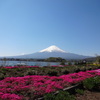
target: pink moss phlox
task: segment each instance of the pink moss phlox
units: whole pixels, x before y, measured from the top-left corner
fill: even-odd
[[[5,93],[0,92],[0,99],[3,100],[21,100],[23,99],[19,96],[15,94]]]
[[[33,68],[31,67],[35,68],[39,68],[39,66],[12,66],[14,67],[10,66],[5,66],[7,67],[3,67],[8,69],[19,68]]]
[[[80,82],[81,82],[87,78],[93,77],[99,75],[100,75],[100,71],[98,70],[93,70],[89,71],[83,72],[68,74],[66,75],[56,76],[45,76],[35,75],[20,77],[8,77],[0,81],[0,99],[3,100],[22,100],[21,94],[19,93],[22,93],[26,91],[26,92],[29,91],[33,91],[33,95],[42,95],[46,93],[49,93],[57,91],[57,90],[65,88],[69,86],[70,85],[76,84]]]

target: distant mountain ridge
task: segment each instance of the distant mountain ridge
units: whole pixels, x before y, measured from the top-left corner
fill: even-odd
[[[30,54],[23,55],[17,56],[12,56],[12,58],[27,58],[40,59],[45,59],[51,57],[60,57],[66,59],[70,59],[68,60],[73,59],[81,59],[90,58],[90,56],[85,56],[72,53],[69,53],[61,49],[54,45],[52,46],[51,46],[38,52]]]

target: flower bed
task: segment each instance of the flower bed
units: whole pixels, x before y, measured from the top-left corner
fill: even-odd
[[[93,70],[89,71],[83,72],[68,74],[69,75],[63,75],[56,77],[58,76],[45,76],[35,75],[20,77],[8,77],[0,81],[0,99],[3,100],[28,100],[33,99],[33,100],[38,97],[44,95],[44,94],[54,92],[58,90],[63,89],[70,86],[78,83],[88,78],[93,77],[100,75],[100,71],[98,70]]]
[[[3,67],[6,68],[10,69],[15,68],[29,68],[33,67],[34,68],[38,68],[40,66],[13,66],[15,67],[9,66],[5,66],[7,67]]]

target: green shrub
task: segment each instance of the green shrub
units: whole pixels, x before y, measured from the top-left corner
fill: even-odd
[[[8,71],[10,69],[5,68],[1,68],[2,71]]]
[[[60,91],[57,95],[51,94],[53,93],[49,94],[48,94],[44,96],[44,100],[75,100],[75,97],[74,96],[69,94],[68,92],[64,91]]]
[[[68,92],[64,91],[60,91],[55,98],[55,100],[63,100],[61,99],[66,100],[75,100],[75,97],[74,96],[69,94]]]
[[[96,77],[89,78],[83,81],[83,84],[86,89],[91,90],[96,89],[100,89],[100,77],[98,76]]]
[[[52,93],[48,93],[50,94],[46,94],[44,97],[44,100],[55,100],[55,95]]]
[[[75,92],[82,95],[84,94],[84,90],[80,89],[76,89]]]
[[[95,84],[94,89],[99,90],[100,90],[100,76],[98,76],[94,78]]]
[[[16,71],[22,71],[24,69],[22,68],[15,68]]]
[[[47,74],[50,76],[57,76],[57,71],[49,71]]]
[[[77,73],[81,71],[79,68],[76,68],[74,71]]]
[[[36,75],[38,73],[34,70],[29,69],[23,74],[26,75]]]
[[[0,73],[0,80],[4,79],[4,74],[2,73]]]
[[[88,70],[92,70],[91,66],[90,68],[89,66]]]
[[[8,72],[9,72],[10,69],[5,68],[1,68],[1,73],[6,74]]]
[[[61,73],[65,74],[69,74],[69,71],[67,70],[65,70]]]
[[[61,65],[65,65],[65,62],[63,61],[59,64]]]
[[[86,71],[86,68],[81,68],[81,71]]]
[[[68,65],[72,65],[72,63],[70,62],[68,62]]]
[[[88,78],[85,80],[83,82],[84,87],[89,90],[92,90],[95,85],[95,82],[93,76],[92,78]]]

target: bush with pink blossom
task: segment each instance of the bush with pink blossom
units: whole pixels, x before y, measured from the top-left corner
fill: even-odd
[[[53,76],[44,76],[36,75],[32,75],[21,77],[7,77],[4,79],[0,81],[0,99],[3,100],[22,100],[26,98],[31,98],[33,99],[43,95],[47,93],[49,93],[57,91],[65,88],[72,85],[79,83],[88,78],[93,77],[100,75],[100,71],[96,70],[93,70],[89,71],[83,72],[68,74],[69,75]]]

